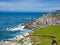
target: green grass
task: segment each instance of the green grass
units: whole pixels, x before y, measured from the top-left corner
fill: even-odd
[[[60,40],[60,25],[56,25],[58,26],[51,26],[43,28],[38,29],[33,32],[32,35],[44,35],[51,36],[55,36],[56,38],[56,39]]]
[[[55,40],[57,41],[60,40],[60,25],[55,25],[57,26],[51,26],[43,28],[38,29],[34,31],[31,35],[42,35],[51,36],[55,36]],[[51,39],[48,39],[44,37],[43,40],[40,41],[42,41],[41,44],[42,45],[49,45],[50,44],[51,45]],[[59,43],[60,43],[60,42],[59,41]]]

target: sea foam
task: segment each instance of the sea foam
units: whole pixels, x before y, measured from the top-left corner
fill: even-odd
[[[9,27],[11,28],[6,28],[7,31],[15,31],[24,30],[24,26],[25,28],[24,24],[23,26],[21,25],[16,26],[18,27],[12,27],[14,28]]]

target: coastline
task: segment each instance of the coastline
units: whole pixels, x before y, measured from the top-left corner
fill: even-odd
[[[5,40],[2,40],[0,42],[1,45],[15,45],[16,44],[16,45],[20,45],[20,43],[17,43],[19,40],[24,39],[25,40],[25,37],[27,39],[29,38],[30,39],[29,34],[32,33],[34,29],[27,29],[27,31],[21,35],[16,35],[17,36],[11,39],[5,39]],[[30,30],[29,32],[28,30]],[[29,44],[31,44],[29,43]],[[25,42],[26,42],[26,41]],[[27,43],[26,43],[27,44]]]
[[[24,44],[28,45],[32,45],[31,38],[29,36],[32,32],[33,34],[33,31],[37,29],[46,27],[51,26],[55,26],[60,24],[60,17],[59,19],[60,16],[56,14],[56,16],[54,16],[54,15],[49,13],[49,14],[44,15],[41,17],[35,20],[32,21],[34,22],[28,22],[30,23],[22,24],[26,26],[24,29],[25,29],[25,28],[29,30],[30,28],[31,30],[31,32],[26,32],[22,34],[24,35],[15,35],[17,36],[12,39],[5,40],[1,41],[2,45],[13,45],[11,44],[17,45],[21,45],[19,44],[26,45]],[[41,24],[42,23],[44,24]]]

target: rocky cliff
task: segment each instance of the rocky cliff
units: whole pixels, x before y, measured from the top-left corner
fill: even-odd
[[[48,13],[50,14],[46,14],[39,18],[35,20],[32,21],[34,22],[30,22],[26,24],[25,23],[25,28],[40,28],[49,26],[58,25],[60,24],[60,14],[56,14]]]

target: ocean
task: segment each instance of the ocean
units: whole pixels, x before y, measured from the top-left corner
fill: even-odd
[[[33,20],[31,19],[36,19],[47,13],[48,12],[0,12],[0,40],[10,39],[13,38],[17,35],[21,35],[25,32],[30,32],[33,31],[29,29],[17,30],[21,28],[21,24],[30,22],[31,21]],[[13,29],[14,29],[14,30],[13,31]],[[16,30],[15,31],[15,29],[16,29]]]

